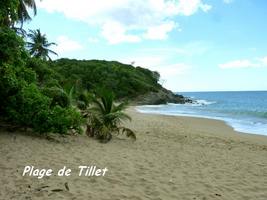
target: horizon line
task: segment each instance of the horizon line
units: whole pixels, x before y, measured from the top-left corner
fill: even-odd
[[[176,91],[173,93],[182,93],[186,92],[184,93],[195,92],[267,92],[267,90],[211,90],[209,91]]]

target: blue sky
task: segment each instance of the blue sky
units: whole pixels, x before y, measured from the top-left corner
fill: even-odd
[[[162,85],[174,91],[221,91],[254,90],[267,90],[267,28],[266,24],[267,14],[267,0],[261,0],[126,0],[78,0],[74,1],[66,0],[44,0],[37,2],[38,8],[38,13],[29,24],[24,25],[26,29],[35,29],[40,28],[42,32],[46,34],[49,40],[59,44],[53,49],[59,54],[58,58],[64,57],[82,59],[96,59],[115,60],[129,64],[133,62],[135,66],[141,66],[160,72]]]

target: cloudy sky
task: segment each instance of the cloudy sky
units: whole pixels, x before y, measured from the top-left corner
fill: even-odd
[[[96,59],[115,60],[129,64],[134,62],[134,65],[148,68],[160,72],[162,78],[161,83],[166,87],[174,91],[192,91],[267,90],[267,28],[266,24],[267,14],[267,0],[107,0],[45,0],[37,1],[38,13],[29,24],[25,25],[25,29],[35,29],[40,28],[41,32],[45,33],[50,41],[59,44],[53,49],[59,54],[58,58],[64,57],[82,59]]]

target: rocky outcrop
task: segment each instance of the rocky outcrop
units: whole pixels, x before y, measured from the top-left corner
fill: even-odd
[[[181,95],[174,94],[173,92],[164,88],[162,88],[157,92],[150,92],[146,94],[138,96],[134,101],[135,104],[142,105],[155,105],[171,103],[183,104],[188,103],[192,103],[194,102],[190,99]]]

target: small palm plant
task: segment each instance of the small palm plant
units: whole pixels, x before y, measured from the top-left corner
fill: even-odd
[[[126,115],[124,111],[126,108],[126,103],[121,103],[117,105],[114,102],[114,96],[112,92],[106,90],[102,90],[98,96],[98,98],[94,98],[93,102],[93,106],[87,111],[89,120],[87,126],[87,136],[95,137],[99,139],[103,142],[109,142],[112,138],[112,134],[126,134],[126,136],[136,140],[136,136],[134,132],[130,129],[122,126],[120,126],[123,120],[131,120],[130,116]]]

